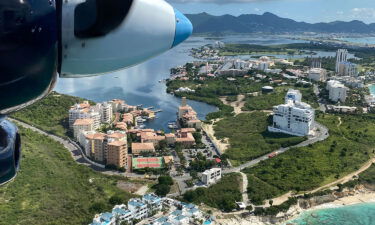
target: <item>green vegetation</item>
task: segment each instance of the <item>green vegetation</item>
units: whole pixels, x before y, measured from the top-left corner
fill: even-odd
[[[226,44],[226,46],[222,48],[220,48],[220,55],[225,56],[239,55],[260,54],[266,55],[269,54],[276,54],[295,55],[303,53],[296,50],[286,48],[286,46],[279,46],[281,45],[273,46],[274,45],[268,46],[249,44]]]
[[[251,202],[256,205],[262,205],[265,199],[270,199],[275,196],[282,194],[280,190],[277,188],[267,183],[252,175],[248,175],[248,186],[247,191],[249,196],[251,196]]]
[[[239,114],[235,117],[229,117],[222,120],[217,123],[214,128],[215,130],[215,135],[220,139],[229,138],[230,147],[225,153],[232,161],[236,165],[256,158],[276,150],[282,147],[286,147],[295,145],[307,139],[303,137],[294,137],[287,135],[267,132],[267,128],[270,123],[270,118],[266,113],[260,112],[254,112],[252,113]]]
[[[367,170],[359,175],[359,178],[360,182],[364,184],[375,185],[375,163],[373,163],[371,167]]]
[[[160,176],[158,179],[158,184],[154,185],[153,188],[154,190],[155,188],[155,194],[156,194],[160,196],[165,196],[170,192],[171,188],[171,187],[174,183],[172,177],[168,176]]]
[[[285,103],[284,102],[285,96],[287,92],[290,88],[296,89],[300,91],[303,97],[303,101],[307,103],[311,104],[311,106],[315,108],[318,107],[317,100],[317,98],[313,91],[312,87],[305,88],[299,87],[293,87],[287,86],[289,87],[277,87],[273,93],[260,95],[261,96],[249,96],[246,98],[246,102],[244,107],[243,108],[244,111],[263,110],[271,110],[274,106]]]
[[[235,202],[241,201],[242,197],[240,191],[241,175],[236,173],[226,175],[217,183],[208,188],[198,188],[193,191],[187,191],[183,197],[185,201],[191,202],[197,204],[203,203],[209,206],[220,209],[227,212],[231,211],[237,207]]]
[[[252,168],[248,168],[243,171],[252,179],[253,188],[249,183],[249,198],[258,203],[270,198],[276,197],[289,191],[308,191],[338,179],[358,169],[373,156],[374,152],[375,138],[375,115],[342,115],[340,119],[336,115],[318,114],[317,120],[329,128],[330,132],[330,136],[327,140],[310,145],[306,147],[289,149],[291,150],[274,158],[263,162]],[[260,185],[272,190],[270,194],[266,194],[261,190]]]
[[[122,202],[126,203],[129,198],[132,197],[129,193],[122,191],[116,187],[117,183],[121,178],[106,176],[95,172],[86,166],[80,165],[73,161],[69,152],[60,144],[45,136],[40,135],[29,130],[20,128],[21,135],[23,139],[23,155],[21,169],[16,179],[12,182],[4,186],[0,187],[0,225],[18,224],[22,225],[37,224],[41,225],[46,224],[66,225],[89,224],[96,213],[109,210],[113,207],[113,203]]]
[[[69,116],[68,111],[72,105],[84,101],[84,99],[53,92],[45,98],[30,106],[22,110],[11,115],[11,117],[41,129],[47,132],[63,137],[69,136],[68,130],[69,124]]]

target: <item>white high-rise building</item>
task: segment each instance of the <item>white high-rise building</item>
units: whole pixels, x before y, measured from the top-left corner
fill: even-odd
[[[329,99],[334,102],[338,102],[338,101],[342,102],[342,103],[346,101],[348,88],[343,84],[340,82],[335,80],[331,80],[327,82],[327,86],[326,88],[329,92]]]
[[[107,102],[103,102],[105,103],[101,103],[97,104],[97,109],[98,107],[101,117],[101,122],[109,124],[111,122],[113,114],[113,111],[112,104],[111,104]]]
[[[222,173],[221,168],[213,168],[208,170],[207,170],[202,173],[202,181],[204,184],[209,185],[213,184],[220,180],[222,176]]]
[[[302,97],[301,92],[294,90],[290,90],[287,95],[285,99],[285,104],[275,106],[273,111],[274,113],[272,126],[269,126],[268,129],[271,132],[284,133],[297,136],[303,136],[310,135],[314,127],[315,121],[315,112],[313,108],[309,105],[300,101]]]
[[[347,62],[348,54],[348,50],[346,49],[340,49],[337,51],[336,58],[336,73],[340,73],[339,72],[340,63],[345,62]]]

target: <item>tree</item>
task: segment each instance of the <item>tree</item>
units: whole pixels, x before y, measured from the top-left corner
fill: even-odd
[[[271,200],[273,199],[269,200],[269,205],[272,206],[273,204],[273,200]]]
[[[90,208],[89,207],[90,212],[97,213],[103,212],[105,210],[106,206],[107,205],[103,202],[96,202],[92,204]]]
[[[159,184],[169,185],[173,185],[173,181],[172,177],[168,176],[160,176],[158,179]]]
[[[156,189],[155,193],[160,196],[164,196],[163,197],[167,195],[170,191],[171,187],[168,185],[162,184],[158,184],[157,186],[156,184]]]
[[[125,201],[124,197],[117,195],[112,196],[109,200],[109,203],[112,205],[116,205],[124,203]]]

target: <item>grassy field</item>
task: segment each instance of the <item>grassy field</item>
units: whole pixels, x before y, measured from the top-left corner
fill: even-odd
[[[29,225],[33,224],[44,225],[44,224],[65,225],[89,224],[96,213],[105,211],[111,209],[113,205],[110,202],[111,197],[115,196],[125,202],[132,196],[130,194],[121,190],[116,187],[117,182],[120,178],[105,176],[93,171],[88,167],[76,164],[72,159],[69,152],[60,144],[45,136],[40,135],[32,131],[20,128],[23,144],[23,156],[20,173],[14,181],[4,186],[0,186],[0,225]]]
[[[185,201],[192,202],[196,204],[204,203],[209,206],[227,211],[231,211],[237,207],[235,203],[242,200],[242,197],[240,189],[241,179],[242,181],[241,175],[237,173],[232,173],[234,174],[229,174],[224,176],[218,183],[213,185],[208,188],[198,188],[195,190],[186,192],[183,197]]]
[[[84,101],[84,99],[76,97],[60,94],[53,92],[50,95],[38,102],[22,110],[11,115],[11,117],[29,124],[39,128],[47,132],[63,137],[69,136],[68,129],[68,123],[69,115],[68,111],[70,107],[77,103]]]
[[[352,172],[357,170],[374,155],[375,137],[375,115],[341,115],[342,124],[340,124],[338,116],[330,115],[319,115],[317,120],[329,128],[330,132],[330,137],[326,140],[307,147],[295,148],[272,159],[262,162],[255,167],[243,170],[251,180],[249,183],[249,198],[258,204],[267,199],[272,198],[289,191],[308,191],[338,179]],[[255,187],[266,187],[273,190],[265,194],[262,188]]]
[[[228,117],[218,122],[214,127],[216,136],[220,139],[229,138],[230,146],[226,153],[234,165],[237,165],[274,151],[282,147],[293,146],[307,139],[303,137],[293,137],[288,135],[268,133],[267,128],[270,123],[270,118],[268,114],[261,112],[252,112],[254,113],[240,114],[235,117]]]

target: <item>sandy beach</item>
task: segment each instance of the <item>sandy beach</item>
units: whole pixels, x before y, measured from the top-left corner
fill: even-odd
[[[290,208],[288,212],[284,214],[284,219],[280,218],[279,220],[277,219],[268,217],[250,216],[243,218],[237,213],[236,215],[234,214],[230,217],[225,218],[221,219],[217,219],[215,224],[222,225],[243,225],[247,224],[258,225],[284,224],[288,221],[294,220],[299,217],[302,213],[321,209],[336,208],[346,206],[359,204],[364,203],[375,203],[375,192],[362,190],[353,195],[341,198],[329,203],[326,203],[312,207],[313,208],[303,209],[297,205]]]

